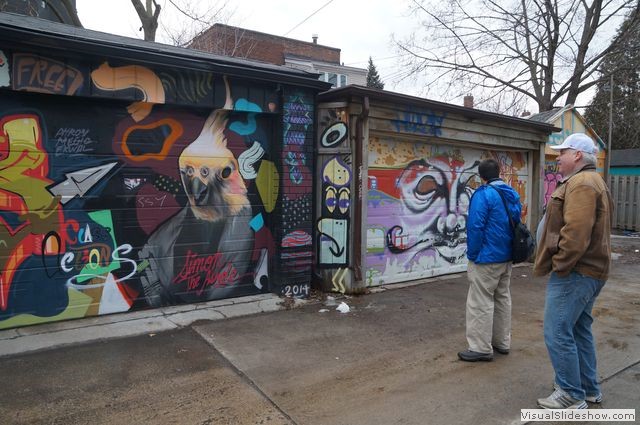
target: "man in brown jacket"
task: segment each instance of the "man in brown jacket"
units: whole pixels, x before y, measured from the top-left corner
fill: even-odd
[[[555,374],[554,392],[547,398],[537,399],[540,407],[552,409],[578,409],[587,408],[586,401],[600,404],[602,397],[597,376],[595,344],[591,329],[593,318],[591,314],[593,305],[608,276],[610,265],[610,235],[613,206],[611,196],[606,183],[596,171],[596,148],[591,138],[581,133],[571,134],[561,145],[550,147],[559,151],[558,168],[563,178],[548,202],[544,226],[537,250],[534,274],[540,276],[551,273],[547,286],[544,317],[544,339]]]

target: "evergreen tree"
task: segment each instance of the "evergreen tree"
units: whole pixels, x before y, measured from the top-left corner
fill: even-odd
[[[640,23],[629,16],[619,29],[616,40],[621,42],[620,47],[616,49],[604,60],[600,69],[601,82],[597,86],[597,91],[590,106],[585,110],[585,117],[594,130],[606,143],[609,136],[609,127],[610,77],[613,72],[613,92],[612,149],[623,149],[640,148],[640,105],[638,99],[640,99]],[[620,40],[620,34],[624,35]]]
[[[369,57],[368,72],[367,74],[366,85],[368,87],[379,89],[384,89],[384,85],[373,62],[371,57]]]

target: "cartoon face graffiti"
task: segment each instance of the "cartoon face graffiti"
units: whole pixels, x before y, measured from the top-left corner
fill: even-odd
[[[251,206],[247,196],[247,189],[239,170],[238,162],[231,151],[227,147],[227,140],[224,132],[228,119],[228,112],[224,110],[216,110],[207,119],[199,136],[188,146],[184,149],[179,158],[179,165],[182,182],[192,211],[195,217],[207,221],[217,221],[225,217],[237,215],[243,209]]]
[[[422,159],[411,162],[399,177],[397,184],[401,192],[402,209],[401,224],[393,226],[387,233],[387,246],[392,253],[401,253],[410,250],[417,253],[427,249],[434,249],[442,259],[450,263],[458,263],[466,254],[466,224],[472,189],[466,185],[474,174],[473,170],[479,164],[478,160],[469,166],[461,161],[436,157],[426,161]]]

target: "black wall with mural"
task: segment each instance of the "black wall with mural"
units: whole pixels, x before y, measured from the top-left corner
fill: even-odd
[[[313,252],[312,194],[314,119],[314,101],[317,90],[223,74],[104,58],[71,59],[46,52],[0,45],[0,300],[0,328],[95,315],[268,292],[305,297],[309,293]]]

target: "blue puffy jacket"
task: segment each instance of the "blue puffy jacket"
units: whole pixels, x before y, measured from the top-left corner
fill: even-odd
[[[512,261],[511,250],[513,235],[513,231],[509,222],[503,202],[496,189],[503,195],[514,223],[520,222],[521,207],[519,195],[516,191],[501,180],[497,179],[489,183],[492,187],[485,185],[480,186],[473,194],[470,205],[467,223],[467,258],[475,263],[500,263]]]

